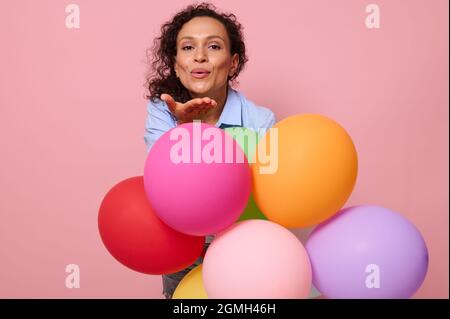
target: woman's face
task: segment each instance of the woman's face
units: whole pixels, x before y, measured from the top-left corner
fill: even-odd
[[[196,17],[184,24],[177,36],[177,54],[175,58],[175,70],[182,83],[191,93],[193,97],[199,97],[208,96],[212,98],[223,95],[226,90],[228,83],[228,76],[233,75],[238,66],[239,58],[237,53],[231,56],[230,49],[230,41],[226,29],[223,24],[214,18],[206,17]]]

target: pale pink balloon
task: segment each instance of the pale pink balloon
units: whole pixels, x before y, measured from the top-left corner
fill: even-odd
[[[246,220],[235,224],[217,235],[207,251],[204,260],[202,273],[205,287],[209,298],[219,298],[256,299],[267,298],[279,299],[284,298],[295,299],[308,297],[312,282],[312,273],[309,258],[303,245],[289,230],[278,224],[265,220]]]

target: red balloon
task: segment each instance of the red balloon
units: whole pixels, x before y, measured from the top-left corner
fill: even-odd
[[[155,214],[146,196],[142,175],[127,179],[118,183],[107,193],[102,202],[99,210],[98,225],[101,238],[108,251],[121,263],[129,268],[142,273],[154,275],[173,273],[184,269],[193,264],[201,254],[204,247],[205,236],[193,236],[181,233],[164,224]]]

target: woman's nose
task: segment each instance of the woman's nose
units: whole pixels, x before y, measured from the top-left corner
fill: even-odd
[[[204,51],[204,50],[200,48],[201,49],[196,50],[195,57],[194,57],[196,62],[203,62],[207,60],[207,56]]]

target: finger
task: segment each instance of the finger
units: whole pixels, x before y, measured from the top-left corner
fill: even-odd
[[[212,99],[208,97],[204,97],[206,98],[203,98],[203,103],[205,106],[205,107],[209,108],[217,106],[217,102]]]
[[[217,102],[216,102],[212,99],[208,97],[203,97],[205,98],[198,98],[188,101],[184,106],[184,112],[190,114],[190,115],[194,114],[193,112],[195,111],[195,114],[201,114],[203,115],[207,113],[212,108],[217,106]]]
[[[190,103],[185,105],[184,111],[188,113],[190,113],[199,107],[194,103],[196,102],[192,102]]]
[[[213,107],[217,106],[217,102],[213,99],[209,98],[205,98],[207,99],[206,102],[208,105]]]
[[[174,112],[176,109],[176,101],[168,94],[162,94],[161,97],[161,99],[165,101],[171,111]]]
[[[215,107],[212,103],[207,103],[209,104],[203,104],[202,106],[202,110],[206,110],[207,111]]]
[[[196,107],[197,103],[196,99],[192,99],[194,100],[191,100],[187,102],[183,105],[184,110],[189,112],[193,110],[192,109]]]
[[[203,99],[197,98],[199,99],[194,99],[186,103],[186,110],[189,112],[191,112],[196,109],[201,109],[204,103],[202,100]]]
[[[188,113],[192,113],[197,112],[200,110],[201,110],[201,106],[199,105],[192,105],[186,109],[187,114]]]

